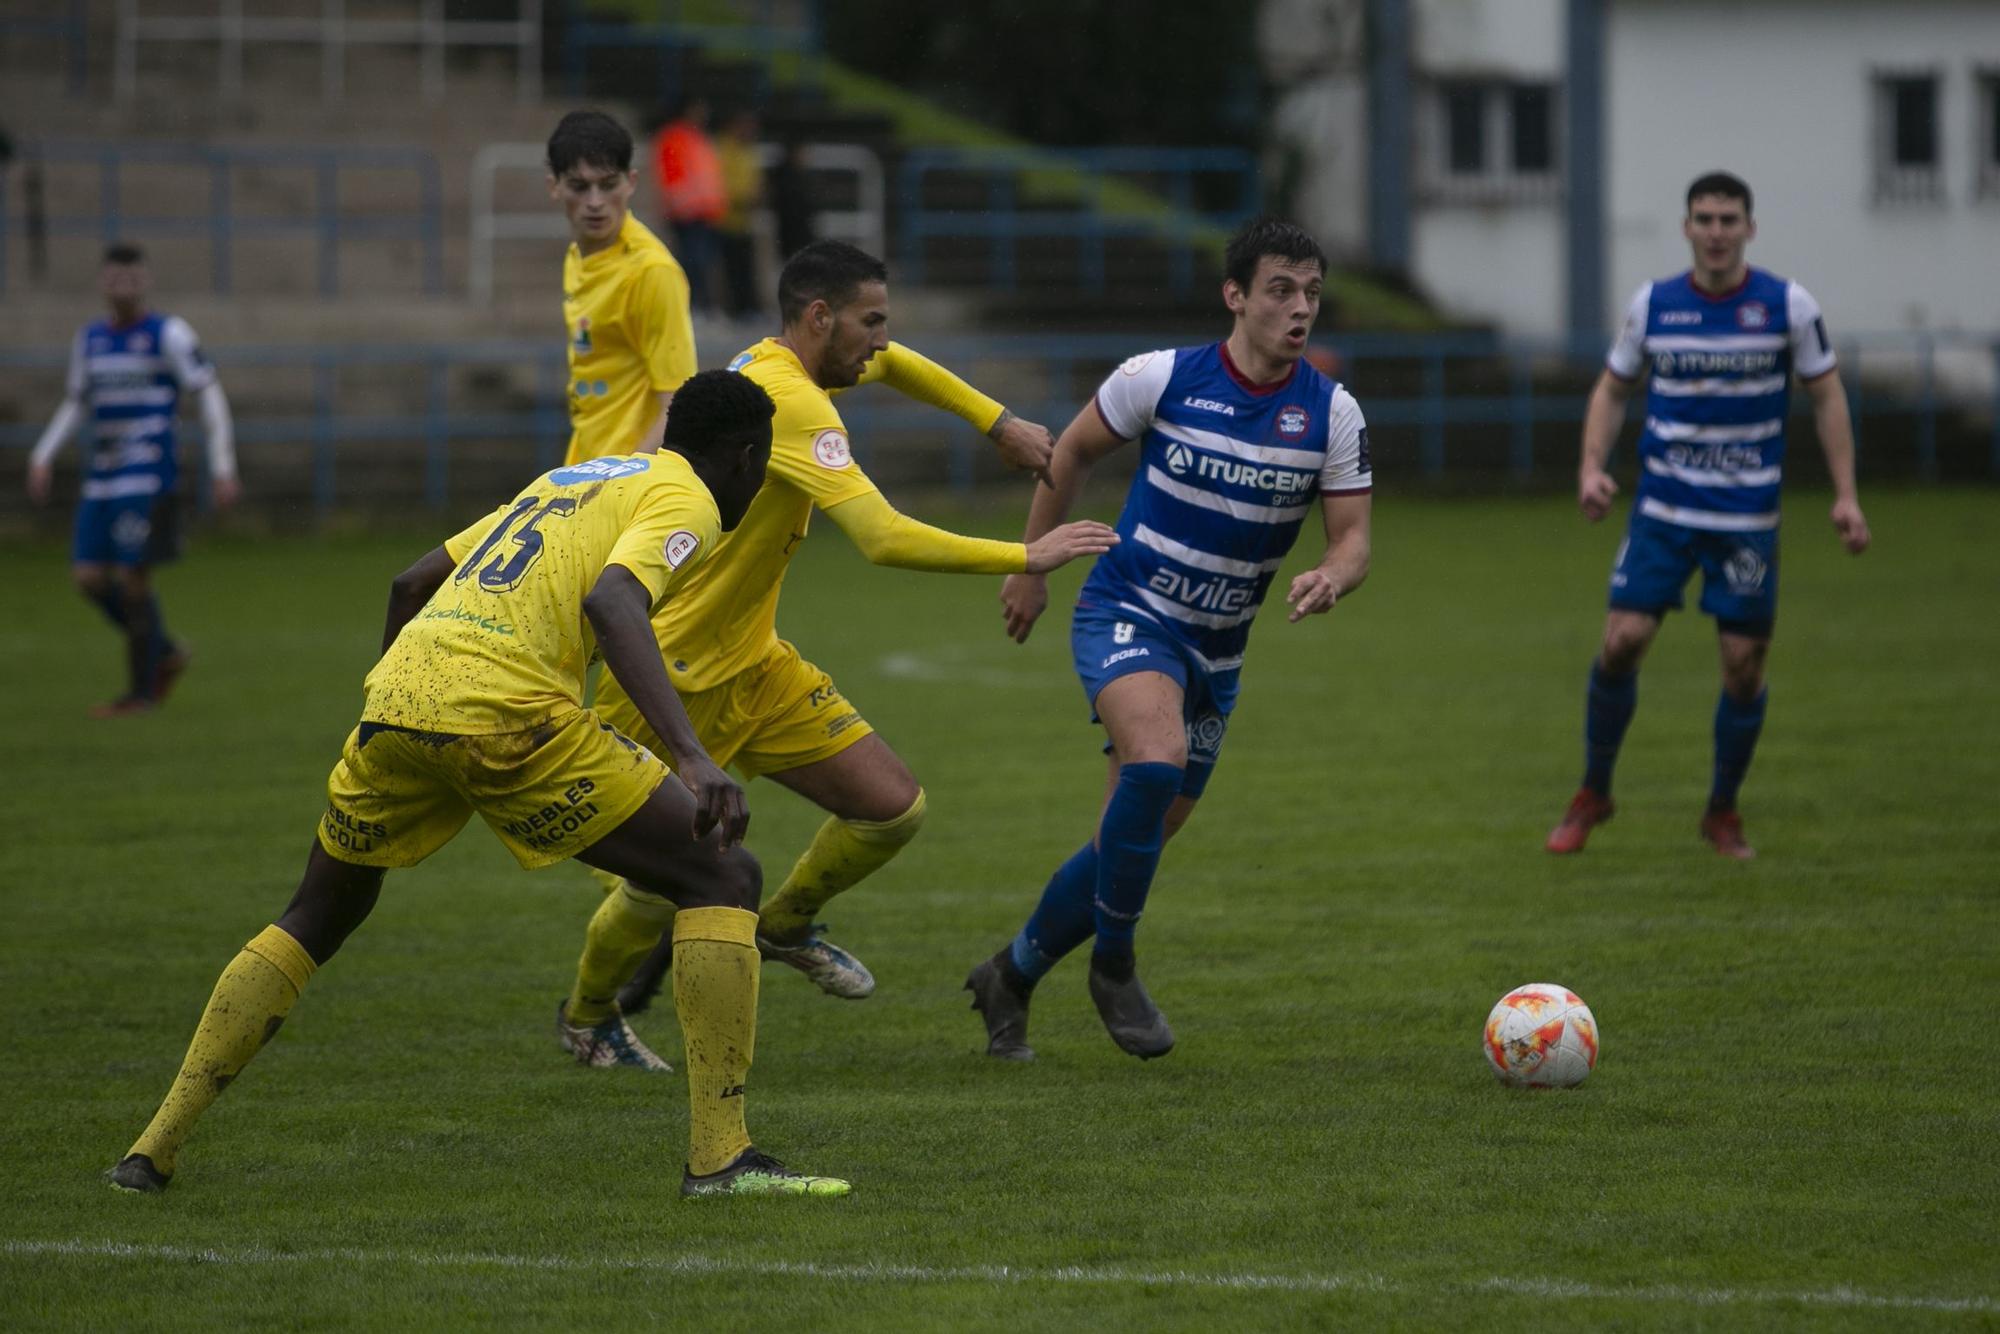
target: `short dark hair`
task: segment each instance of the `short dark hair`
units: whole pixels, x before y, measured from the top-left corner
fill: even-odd
[[[1714,171],[1705,174],[1694,180],[1688,188],[1686,196],[1686,203],[1690,213],[1694,199],[1703,196],[1719,196],[1742,201],[1746,218],[1753,213],[1753,202],[1751,189],[1747,183],[1732,173],[1721,171]]]
[[[614,118],[600,111],[582,110],[564,115],[547,142],[547,166],[552,175],[561,176],[578,164],[612,168],[622,173],[631,169],[634,146],[630,133]]]
[[[662,446],[692,458],[714,456],[769,437],[769,425],[775,414],[774,402],[759,384],[736,371],[707,369],[692,376],[675,391],[668,410]]]
[[[1295,224],[1270,216],[1260,216],[1245,223],[1230,239],[1225,254],[1224,276],[1246,292],[1253,282],[1260,258],[1269,256],[1292,262],[1316,263],[1323,277],[1327,269],[1327,260],[1319,245],[1310,234]]]
[[[140,246],[135,243],[121,241],[110,244],[103,253],[103,263],[110,265],[134,265],[144,263],[144,253]]]
[[[813,301],[823,300],[836,310],[851,301],[859,288],[867,282],[887,282],[888,272],[885,263],[849,243],[824,239],[803,247],[786,262],[779,278],[778,294],[781,322],[788,324],[800,317]]]

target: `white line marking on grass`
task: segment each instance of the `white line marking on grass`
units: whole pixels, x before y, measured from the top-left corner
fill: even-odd
[[[362,1264],[454,1269],[508,1269],[564,1272],[618,1270],[671,1274],[809,1278],[817,1281],[1087,1285],[1211,1289],[1326,1294],[1352,1291],[1399,1295],[1425,1295],[1441,1291],[1467,1291],[1558,1300],[1621,1301],[1671,1305],[1714,1306],[1793,1303],[1819,1307],[2000,1314],[2000,1300],[1981,1296],[1963,1298],[1881,1295],[1847,1287],[1813,1290],[1706,1288],[1678,1285],[1628,1287],[1497,1277],[1436,1285],[1400,1282],[1373,1275],[1298,1275],[1137,1270],[1103,1266],[1023,1267],[790,1262],[691,1255],[664,1257],[589,1257],[323,1248],[279,1250],[256,1246],[225,1249],[83,1240],[8,1240],[0,1243],[4,1254],[237,1265]]]

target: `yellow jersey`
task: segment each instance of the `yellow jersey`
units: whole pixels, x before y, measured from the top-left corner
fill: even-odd
[[[568,345],[568,399],[572,430],[565,462],[633,452],[646,443],[637,438],[657,413],[657,395],[675,390],[697,370],[689,301],[689,283],[679,263],[645,226],[628,214],[616,242],[585,259],[573,243],[566,253],[563,275],[563,309]]]
[[[623,565],[646,587],[655,608],[719,547],[720,517],[714,499],[683,456],[665,453],[605,457],[559,468],[533,481],[516,499],[449,539],[444,546],[458,567],[396,638],[366,679],[363,721],[468,736],[522,731],[582,702],[585,668],[596,647],[582,603],[608,565]]]
[[[721,539],[712,558],[671,603],[657,610],[652,621],[676,689],[683,693],[704,690],[725,682],[761,659],[777,641],[775,621],[781,583],[792,556],[806,536],[813,507],[829,507],[877,490],[853,459],[846,428],[827,391],[815,383],[793,351],[774,338],[766,338],[734,359],[729,366],[763,387],[774,402],[773,444],[765,481],[739,524]]]

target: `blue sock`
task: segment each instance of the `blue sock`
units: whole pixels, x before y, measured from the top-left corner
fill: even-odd
[[[1607,674],[1600,663],[1593,661],[1587,695],[1586,724],[1586,769],[1582,786],[1601,796],[1609,796],[1613,769],[1627,728],[1636,708],[1636,672],[1614,677]]]
[[[116,585],[108,585],[98,590],[85,593],[86,598],[99,608],[112,624],[121,630],[125,628],[127,622],[123,592]]]
[[[1130,976],[1136,927],[1143,911],[1164,842],[1164,817],[1183,784],[1183,768],[1163,762],[1123,764],[1114,792],[1101,821],[1098,841],[1099,861],[1094,904],[1096,936],[1092,966],[1119,976]]]
[[[1738,791],[1749,767],[1764,721],[1768,692],[1767,688],[1749,703],[1739,703],[1725,690],[1719,698],[1714,719],[1714,768],[1709,807],[1711,811],[1734,810]]]
[[[1009,948],[1015,967],[1029,983],[1038,982],[1065,955],[1091,937],[1095,929],[1093,906],[1099,858],[1094,843],[1087,843],[1054,873],[1044,890],[1040,902]]]

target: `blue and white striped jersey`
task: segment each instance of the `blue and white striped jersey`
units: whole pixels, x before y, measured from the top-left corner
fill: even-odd
[[[215,371],[202,353],[193,329],[180,317],[149,314],[131,326],[115,327],[106,320],[95,321],[79,332],[73,345],[68,375],[68,395],[89,405],[89,471],[83,483],[82,499],[89,500],[160,494],[171,490],[177,478],[176,421],[181,392],[198,393],[215,381]]]
[[[1253,386],[1233,366],[1223,343],[1135,355],[1110,375],[1096,394],[1096,409],[1113,434],[1141,442],[1138,470],[1117,525],[1122,542],[1097,560],[1082,589],[1080,602],[1129,612],[1165,627],[1214,673],[1240,667],[1252,622],[1303,521],[1321,494],[1365,495],[1373,486],[1366,428],[1359,406],[1347,391],[1302,361],[1282,383]]]
[[[1636,497],[1638,512],[1665,522],[1712,531],[1760,531],[1777,527],[1791,376],[1812,379],[1836,369],[1836,361],[1818,305],[1799,284],[1752,267],[1744,283],[1731,293],[1710,296],[1694,285],[1691,272],[1641,286],[1607,358],[1608,369],[1623,380],[1634,380],[1651,368],[1647,413],[1639,449],[1643,472]]]

